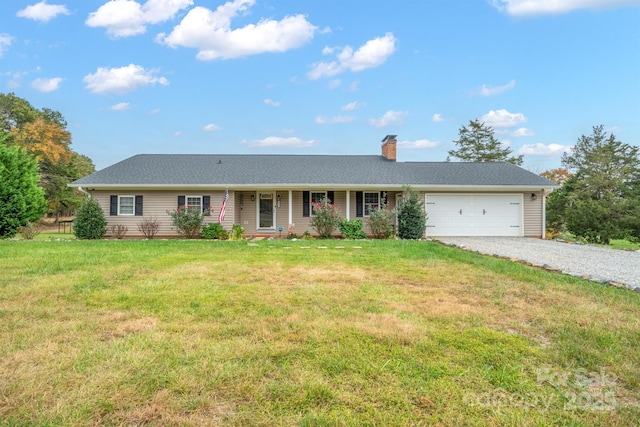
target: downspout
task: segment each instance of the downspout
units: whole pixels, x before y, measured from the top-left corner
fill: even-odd
[[[83,189],[82,186],[79,186],[77,187],[80,192],[87,194],[89,198],[91,198],[91,194]]]
[[[546,239],[546,198],[545,189],[542,189],[542,239]]]

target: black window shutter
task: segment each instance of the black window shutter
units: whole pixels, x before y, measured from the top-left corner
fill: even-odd
[[[327,198],[329,202],[330,203],[335,204],[334,195],[334,191],[327,191]]]
[[[112,215],[113,216],[118,214],[118,196],[116,195],[111,195],[110,198],[110,215]]]
[[[186,196],[178,196],[178,208],[183,207],[184,207],[186,202],[185,197]]]
[[[210,206],[210,196],[208,195],[202,195],[203,205],[202,207],[204,213],[205,210],[208,210]],[[210,213],[209,214],[210,216]]]
[[[309,217],[310,215],[310,192],[308,191],[303,191],[303,217]]]
[[[362,191],[358,191],[357,193],[356,191],[356,217],[363,217],[363,193]]]
[[[142,216],[143,214],[143,197],[142,195],[139,195],[135,196],[135,215],[138,216]]]

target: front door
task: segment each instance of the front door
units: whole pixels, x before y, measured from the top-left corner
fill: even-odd
[[[274,193],[259,193],[258,216],[258,229],[273,229],[275,225],[274,195]]]

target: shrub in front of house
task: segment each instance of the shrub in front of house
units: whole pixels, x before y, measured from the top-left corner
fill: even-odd
[[[338,229],[341,221],[338,208],[335,204],[329,203],[329,200],[325,197],[319,202],[312,202],[313,217],[311,219],[310,224],[315,230],[320,238],[331,238],[334,231]]]
[[[201,234],[204,239],[219,239],[221,234],[224,230],[223,226],[219,223],[210,223],[202,228]]]
[[[228,240],[240,240],[242,239],[242,235],[244,232],[244,228],[241,226],[237,224],[233,224],[230,233],[228,233]]]
[[[196,208],[181,206],[174,211],[167,211],[171,218],[173,227],[175,227],[181,236],[187,239],[192,239],[197,237],[200,235],[204,221],[204,217],[209,215],[209,211],[201,212],[200,208]]]
[[[138,230],[142,233],[145,238],[149,239],[153,239],[158,232],[160,227],[160,221],[154,217],[145,217],[141,222],[137,224]]]
[[[390,237],[394,234],[395,217],[393,211],[385,207],[375,207],[370,213],[368,222],[372,235],[377,239],[386,239]]]
[[[81,239],[102,239],[107,230],[107,223],[102,208],[96,200],[92,198],[86,198],[78,210],[75,218],[73,227],[76,238]]]
[[[366,235],[363,229],[363,224],[361,219],[354,219],[350,220],[344,219],[340,222],[339,230],[348,239],[365,239]]]
[[[402,199],[397,210],[398,224],[398,234],[401,239],[407,239],[412,240],[421,239],[424,235],[426,228],[426,213],[424,210],[424,201],[416,190],[414,190],[407,186],[404,189]]]

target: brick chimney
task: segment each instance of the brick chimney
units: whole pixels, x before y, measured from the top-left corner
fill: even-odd
[[[396,161],[396,143],[397,145],[396,136],[398,135],[388,135],[381,141],[383,142],[382,147],[382,156],[386,159],[392,161]]]

